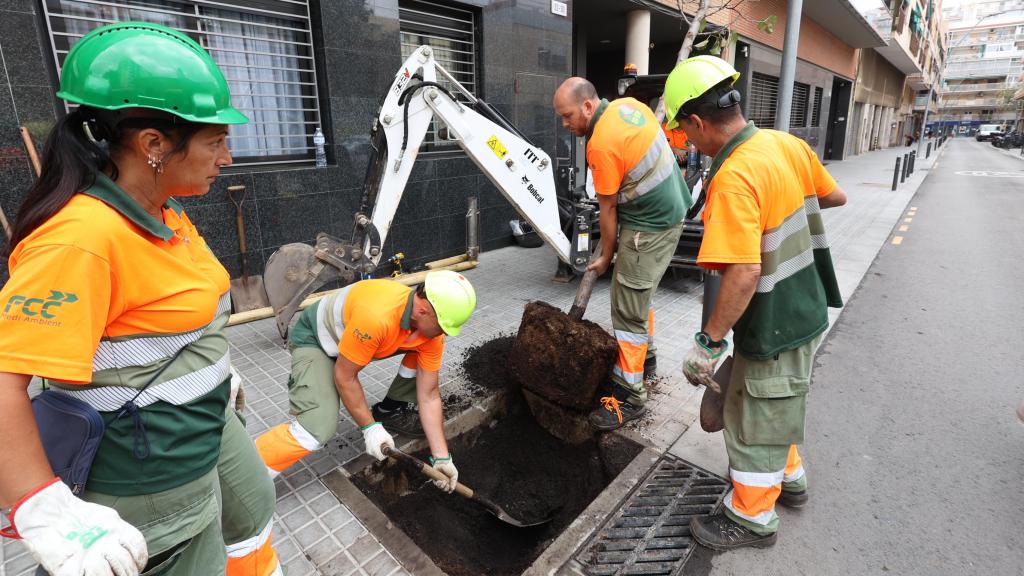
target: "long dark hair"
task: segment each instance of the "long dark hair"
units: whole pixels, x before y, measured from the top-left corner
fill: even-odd
[[[168,114],[167,118],[151,117],[122,117],[118,114],[85,106],[81,106],[59,120],[48,136],[44,148],[41,174],[27,194],[19,210],[7,248],[8,255],[17,244],[64,207],[76,193],[92,185],[98,172],[108,170],[115,181],[118,176],[118,169],[110,154],[119,150],[130,133],[147,128],[156,129],[175,141],[175,146],[166,158],[186,151],[189,141],[205,125],[186,121]],[[93,138],[86,135],[86,125]]]

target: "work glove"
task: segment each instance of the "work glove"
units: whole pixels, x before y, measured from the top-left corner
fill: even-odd
[[[685,358],[683,364],[683,371],[686,378],[692,385],[697,386],[704,385],[720,394],[720,387],[713,379],[715,368],[719,360],[725,353],[728,348],[728,343],[723,340],[721,348],[711,348],[701,342],[699,337],[701,333],[695,335],[693,346]]]
[[[430,462],[433,468],[448,477],[448,481],[434,480],[432,481],[436,487],[448,493],[454,492],[456,486],[458,477],[458,471],[454,464],[450,455],[445,457],[430,457]]]
[[[361,428],[364,439],[366,453],[379,461],[385,460],[387,456],[383,453],[382,446],[386,446],[391,449],[395,449],[395,444],[393,438],[385,429],[381,423],[376,421],[366,426]]]
[[[122,520],[116,511],[111,508],[77,499],[59,477],[31,492],[14,506],[9,516],[10,526],[1,531],[4,536],[22,540],[35,560],[50,574],[56,576],[137,576],[146,565],[148,558],[147,546],[143,535],[132,525]]]

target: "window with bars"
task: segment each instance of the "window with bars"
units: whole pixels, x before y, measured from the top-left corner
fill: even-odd
[[[813,104],[813,108],[811,120],[811,127],[820,127],[821,110],[823,99],[823,87],[815,87],[814,92],[815,92]]]
[[[89,31],[102,25],[122,21],[145,21],[164,25],[189,35],[209,51],[228,81],[233,105],[249,117],[250,123],[231,127],[228,144],[237,165],[290,162],[299,163],[312,162],[315,156],[312,138],[320,119],[308,0],[44,0],[43,5],[54,57],[59,71],[71,46]]]
[[[807,126],[808,106],[810,95],[810,86],[806,84],[798,82],[794,82],[790,116],[790,128],[802,128]]]
[[[748,119],[754,122],[756,126],[763,128],[774,128],[778,96],[778,78],[770,75],[754,72],[751,79],[750,102],[748,109]]]
[[[436,60],[471,94],[479,97],[478,68],[477,14],[472,8],[429,0],[399,0],[400,43],[403,60],[422,45],[431,45]],[[424,151],[449,151],[456,147],[455,143],[446,141],[438,136],[436,119],[431,125],[424,142]],[[453,88],[448,80],[439,76],[437,81],[447,87],[460,101],[466,101],[465,96]]]

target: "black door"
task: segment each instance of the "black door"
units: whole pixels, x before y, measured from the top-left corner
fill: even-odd
[[[825,159],[842,160],[844,152],[850,100],[851,82],[840,78],[834,78],[830,102],[829,121],[826,135],[825,154]]]

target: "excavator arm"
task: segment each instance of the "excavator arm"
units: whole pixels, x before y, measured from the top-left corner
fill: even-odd
[[[373,273],[383,257],[382,250],[417,156],[433,120],[446,139],[457,143],[536,232],[553,249],[560,260],[582,273],[590,257],[591,229],[596,206],[591,199],[559,197],[556,190],[554,168],[548,154],[536,146],[493,108],[467,91],[435,60],[430,46],[421,46],[406,59],[389,89],[375,121],[371,137],[371,152],[359,210],[354,216],[352,240],[345,241],[321,232],[314,247],[299,243],[284,245],[269,258],[263,278],[282,338],[286,336],[290,320],[305,297],[324,283],[336,280],[350,282]],[[462,95],[468,103],[461,102],[446,84]],[[439,74],[447,83],[438,82]]]

